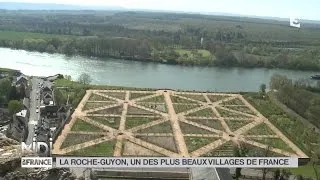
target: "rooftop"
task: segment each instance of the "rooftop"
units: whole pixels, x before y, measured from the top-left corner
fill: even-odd
[[[27,111],[28,110],[23,110],[21,111],[17,113],[16,112],[16,116],[20,117],[24,117],[22,118],[26,117]]]
[[[19,75],[21,76],[17,77],[16,81],[17,79],[17,82],[21,80],[27,80],[27,77],[23,75]]]

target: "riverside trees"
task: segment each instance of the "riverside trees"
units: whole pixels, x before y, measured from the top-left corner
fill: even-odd
[[[285,26],[282,22],[277,22],[269,20],[265,20],[247,19],[240,20],[232,17],[178,14],[135,12],[113,12],[95,11],[91,12],[83,11],[67,11],[61,12],[23,11],[13,12],[0,12],[0,46],[39,52],[60,53],[68,55],[80,55],[100,57],[111,57],[125,59],[164,62],[173,64],[226,66],[282,68],[313,70],[320,70],[320,64],[318,60],[320,56],[319,44],[320,40],[320,30],[311,25],[306,24],[304,29],[298,32]],[[183,49],[188,51],[205,50],[210,51],[211,56],[207,57],[197,55],[192,58],[178,53],[171,53],[178,49]]]
[[[274,75],[271,79],[270,84],[271,89],[277,89],[278,91],[276,95],[279,100],[283,103],[306,119],[319,128],[320,128],[320,123],[319,119],[320,115],[320,94],[319,96],[320,89],[320,85],[319,87],[309,84],[307,80],[293,81],[285,76],[278,75]],[[312,92],[308,89],[311,89],[316,92]]]

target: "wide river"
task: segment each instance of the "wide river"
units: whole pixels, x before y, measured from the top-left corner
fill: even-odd
[[[208,90],[215,91],[257,91],[262,83],[268,84],[272,75],[276,73],[284,75],[294,79],[301,79],[308,78],[318,72],[311,72],[291,70],[257,68],[253,69],[237,68],[199,67],[189,67],[174,65],[170,65],[130,61],[106,58],[107,59],[98,59],[75,56],[70,58],[60,54],[52,54],[31,52],[20,50],[14,50],[6,48],[0,48],[0,67],[15,69],[20,70],[26,75],[43,76],[53,75],[58,73],[66,75],[71,75],[75,81],[81,73],[87,73],[91,76],[93,84],[107,84],[111,85],[135,87],[158,88],[183,89],[188,90],[199,90],[204,91]]]

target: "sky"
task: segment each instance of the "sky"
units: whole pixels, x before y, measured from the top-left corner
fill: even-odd
[[[0,2],[21,2],[44,3],[70,4],[81,5],[88,5],[119,6],[130,9],[147,9],[154,10],[177,11],[205,13],[212,13],[216,12],[221,13],[229,13],[245,15],[266,16],[286,18],[289,18],[293,16],[301,19],[320,20],[320,0],[249,0],[80,0],[10,0],[0,0]]]

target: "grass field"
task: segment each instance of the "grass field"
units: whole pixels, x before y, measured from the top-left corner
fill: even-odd
[[[245,98],[267,118],[289,138],[302,150],[306,151],[306,146],[304,142],[309,140],[310,137],[304,135],[311,130],[299,120],[292,116],[291,116],[271,101],[269,97],[262,99],[258,97],[256,93],[245,93]],[[297,175],[301,175],[309,177],[315,177],[315,173],[311,165],[306,165],[296,168],[290,169],[290,172]],[[315,150],[319,149],[320,143],[319,138],[311,138],[313,141]],[[314,132],[311,133],[316,137],[318,135]],[[318,164],[318,172],[320,172],[320,167]],[[279,142],[278,145],[282,145]]]
[[[70,154],[70,155],[79,156],[113,156],[113,152],[115,143],[114,141],[109,141],[107,142],[106,142],[98,144],[85,148],[75,151],[71,153]]]
[[[74,125],[72,127],[71,131],[85,131],[98,132],[102,132],[102,129],[96,127],[82,120],[78,119]]]
[[[316,178],[316,175],[312,166],[313,165],[306,165],[304,166],[299,166],[299,168],[293,168],[288,170],[292,173],[292,174],[305,176],[308,177]],[[317,165],[316,168],[319,173],[320,173],[320,165]]]
[[[16,40],[33,39],[42,39],[59,38],[68,38],[73,36],[63,35],[51,34],[37,33],[25,32],[7,31],[0,31],[0,41],[1,39],[8,40]]]
[[[8,73],[15,71],[16,71],[16,70],[5,68],[1,68],[0,66],[0,72],[10,72]]]
[[[180,56],[182,56],[186,54],[189,56],[187,57],[193,57],[194,55],[192,52],[192,50],[182,49],[177,49],[175,50],[178,54],[179,53]],[[198,53],[203,57],[210,57],[212,54],[207,50],[201,49],[196,50],[197,54]]]
[[[308,136],[304,137],[304,136],[310,129],[300,121],[294,117],[293,117],[289,115],[283,110],[271,101],[269,97],[268,97],[264,99],[259,98],[256,93],[248,93],[243,96],[251,103],[251,104],[267,118],[278,128],[290,139],[300,148],[304,151],[306,151],[306,147],[304,143],[306,141],[310,139]],[[314,144],[319,147],[320,145],[320,139],[318,138],[312,138]],[[315,137],[318,134],[313,133]],[[299,134],[302,136],[297,136],[297,134]]]

